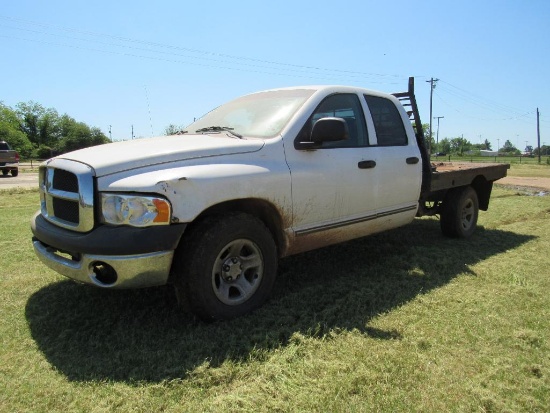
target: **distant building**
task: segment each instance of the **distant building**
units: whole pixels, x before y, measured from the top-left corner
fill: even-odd
[[[491,157],[498,156],[498,151],[482,150],[480,150],[480,155],[483,156]]]

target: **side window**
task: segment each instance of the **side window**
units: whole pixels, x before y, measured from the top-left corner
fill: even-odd
[[[358,96],[354,94],[336,94],[328,97],[322,101],[315,111],[310,117],[298,135],[297,140],[309,140],[313,124],[319,119],[327,117],[336,117],[344,119],[348,127],[348,139],[343,141],[329,142],[324,142],[321,148],[338,148],[368,146],[367,130],[362,108]]]
[[[365,99],[369,108],[373,120],[379,146],[403,146],[408,144],[408,140],[402,119],[397,109],[392,101],[385,98],[365,95]]]

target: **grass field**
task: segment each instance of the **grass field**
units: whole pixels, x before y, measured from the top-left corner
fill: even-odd
[[[225,323],[203,324],[180,310],[169,287],[130,291],[107,291],[76,285],[42,266],[32,253],[29,219],[38,207],[38,192],[17,190],[0,192],[0,314],[0,412],[196,412],[202,411],[433,412],[548,412],[550,401],[550,274],[548,253],[550,242],[550,197],[520,195],[510,190],[495,188],[489,211],[480,213],[480,229],[469,241],[445,239],[440,233],[437,219],[421,219],[406,227],[363,239],[284,259],[280,265],[278,280],[272,299],[252,315]]]
[[[537,165],[548,166],[550,157],[546,155],[541,156],[541,161],[539,165],[538,156],[531,157],[513,156],[494,156],[490,157],[486,156],[479,156],[465,155],[461,156],[457,155],[451,155],[439,156],[431,155],[431,161],[434,162],[440,161],[441,162],[447,161],[458,162],[490,162],[505,163],[523,165]]]
[[[550,165],[544,165],[546,164],[537,165],[513,164],[512,163],[508,173],[509,176],[528,177],[539,177],[550,178]]]

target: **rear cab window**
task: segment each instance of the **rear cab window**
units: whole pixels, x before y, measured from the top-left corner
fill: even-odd
[[[408,137],[400,114],[395,105],[391,100],[381,97],[376,96],[364,95],[368,107],[372,117],[377,138],[378,146],[404,146],[408,145]]]

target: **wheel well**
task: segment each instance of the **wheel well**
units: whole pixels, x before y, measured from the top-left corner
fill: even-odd
[[[485,177],[479,174],[472,182],[470,185],[476,192],[478,199],[479,209],[485,211],[488,209],[490,197],[492,191],[493,183],[492,181],[487,181]],[[438,203],[442,201],[445,202],[454,191],[464,189],[463,185],[445,190],[443,190],[428,194],[428,195],[421,198],[421,207],[424,208],[421,212],[420,216],[425,215],[433,215],[434,212],[425,209],[422,204],[426,202],[433,202]],[[439,213],[440,209],[434,209],[435,213]]]
[[[272,204],[266,200],[251,198],[253,199],[241,199],[228,201],[214,205],[205,210],[193,221],[196,222],[207,216],[223,214],[229,212],[241,212],[246,213],[260,219],[272,234],[276,244],[279,256],[284,255],[287,247],[287,241],[284,232],[283,218],[277,208]]]

